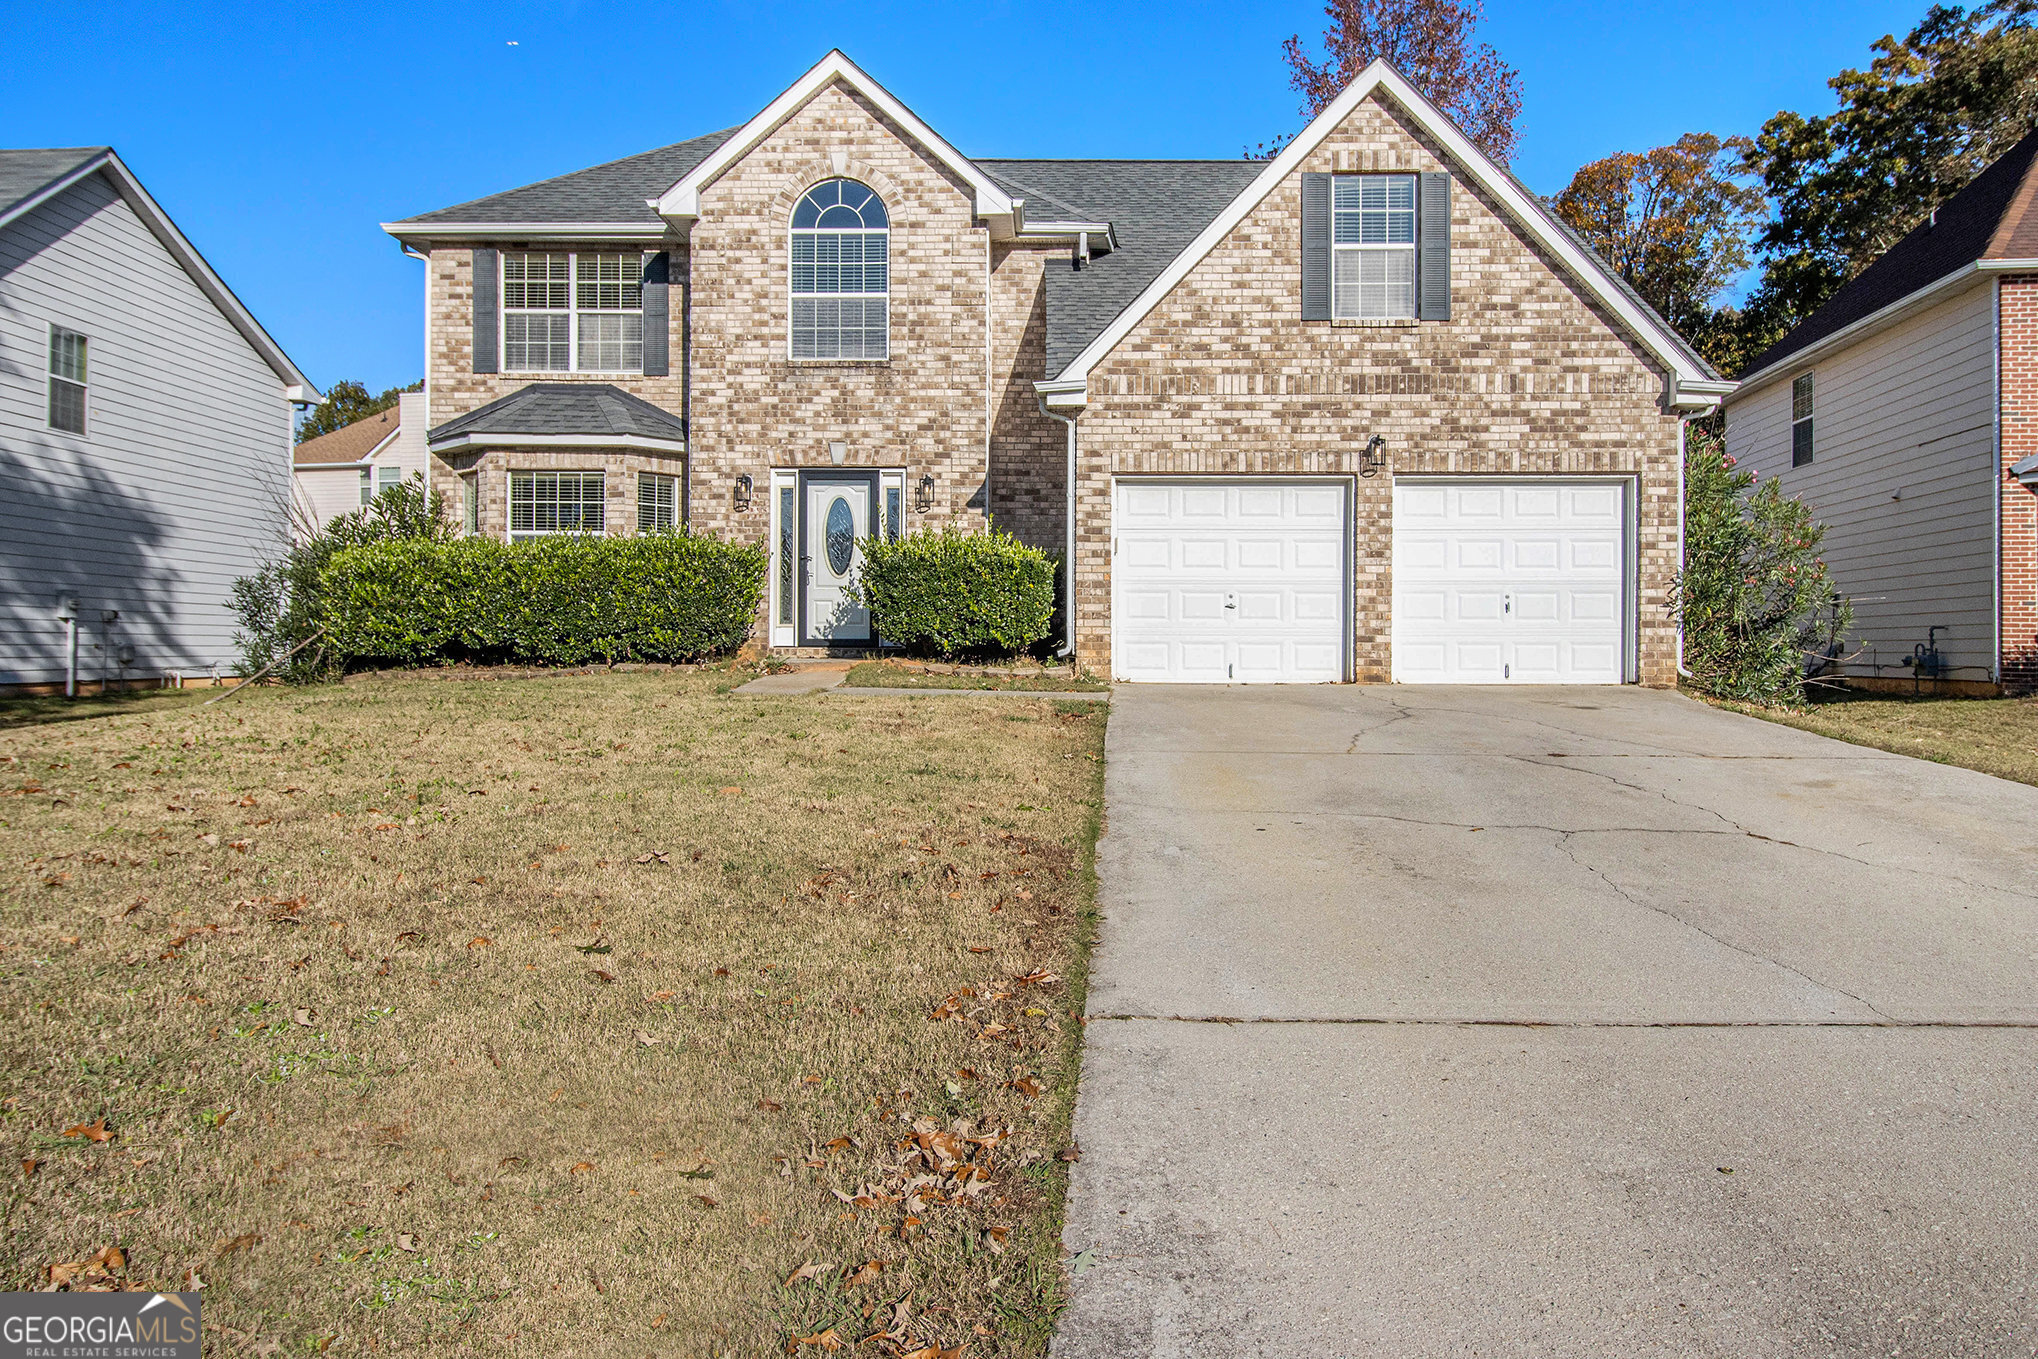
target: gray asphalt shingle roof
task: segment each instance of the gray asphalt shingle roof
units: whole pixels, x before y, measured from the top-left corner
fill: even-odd
[[[0,149],[0,216],[94,158],[106,153],[110,147],[89,147],[22,149]]]
[[[462,435],[628,435],[683,442],[686,428],[679,417],[652,403],[609,384],[569,383],[533,383],[428,431],[429,444]]]
[[[546,223],[571,222],[637,223],[658,228],[663,223],[646,201],[658,197],[708,157],[737,130],[732,128],[406,219],[410,223]]]
[[[1078,220],[1100,220],[1112,223],[1115,248],[1077,270],[1068,258],[1051,258],[1046,273],[1047,343],[1045,375],[1055,377],[1130,304],[1265,167],[1263,162],[1239,161],[982,160],[975,162],[1010,194],[1027,200],[1027,218],[1040,221],[1065,214]]]

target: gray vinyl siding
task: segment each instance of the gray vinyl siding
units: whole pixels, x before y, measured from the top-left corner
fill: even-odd
[[[1865,648],[1852,672],[1906,677],[1911,672],[1899,663],[1935,624],[1954,679],[1992,679],[1995,641],[1995,289],[1985,283],[1813,364],[1792,368],[1782,380],[1728,405],[1728,453],[1808,504],[1827,529],[1826,556],[1841,589],[1854,599],[1856,626],[1848,649]],[[1815,373],[1814,462],[1792,468],[1792,378],[1805,370]]]
[[[232,584],[288,541],[290,416],[281,381],[102,176],[93,176],[0,231],[0,649],[0,684],[61,681],[66,665],[56,600],[70,593],[81,601],[80,676],[155,677],[170,669],[199,674],[234,669],[233,620],[225,604]],[[88,335],[88,424],[83,438],[49,430],[46,415],[47,344],[52,321]],[[121,643],[134,647],[135,661],[123,672],[114,655]],[[101,628],[101,612],[121,613],[112,628]]]

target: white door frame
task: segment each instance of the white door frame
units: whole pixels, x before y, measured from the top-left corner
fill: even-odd
[[[1490,486],[1495,484],[1554,483],[1565,485],[1614,485],[1622,491],[1623,606],[1622,611],[1622,684],[1632,684],[1638,681],[1639,567],[1639,473],[1609,474],[1567,474],[1559,473],[1425,474],[1395,474],[1394,486],[1406,481],[1426,485]],[[1389,675],[1393,674],[1392,572],[1395,564],[1395,539],[1392,518],[1394,499],[1390,487],[1389,504]]]
[[[1355,660],[1355,545],[1356,477],[1349,474],[1315,475],[1241,474],[1113,473],[1110,490],[1111,630],[1111,672],[1114,679],[1120,672],[1119,642],[1120,636],[1119,575],[1116,569],[1118,537],[1116,519],[1119,486],[1123,483],[1257,485],[1289,486],[1300,485],[1336,486],[1343,491],[1343,525],[1341,537],[1341,569],[1345,584],[1341,605],[1341,650],[1340,683],[1351,683]]]

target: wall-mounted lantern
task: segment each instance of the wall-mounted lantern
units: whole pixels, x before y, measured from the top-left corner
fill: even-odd
[[[1359,470],[1360,476],[1369,478],[1374,476],[1387,465],[1384,455],[1386,441],[1383,436],[1375,434],[1369,438],[1361,455]]]
[[[754,489],[753,478],[747,474],[740,474],[735,478],[734,489],[734,503],[737,510],[748,510],[752,504]]]
[[[915,510],[923,515],[930,512],[934,505],[935,480],[930,474],[923,474],[917,485],[915,503]]]

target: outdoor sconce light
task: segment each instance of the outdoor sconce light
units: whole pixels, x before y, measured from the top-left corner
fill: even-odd
[[[750,508],[753,498],[754,485],[752,477],[747,474],[740,474],[735,478],[734,493],[734,501],[737,509],[746,510]]]
[[[1387,443],[1383,436],[1376,434],[1370,437],[1361,455],[1359,471],[1360,476],[1369,478],[1374,476],[1387,465],[1383,454]]]
[[[930,512],[934,504],[935,481],[931,474],[923,474],[917,485],[915,504],[916,511],[923,514]]]

